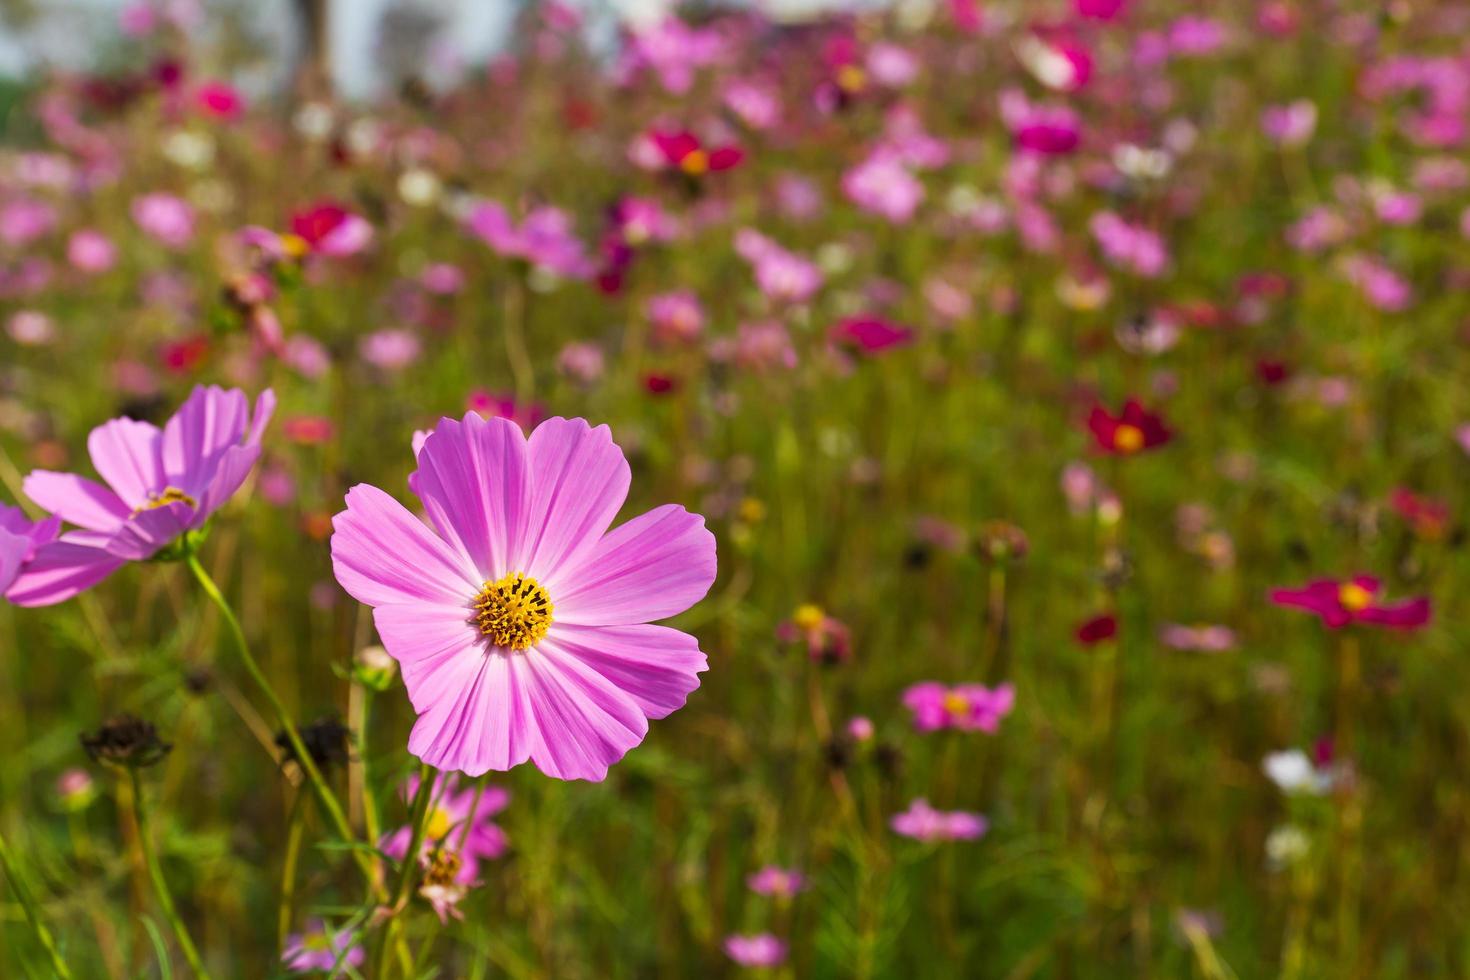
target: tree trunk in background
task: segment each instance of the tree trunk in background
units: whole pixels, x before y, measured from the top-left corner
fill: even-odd
[[[329,28],[330,0],[294,0],[293,4],[299,26],[302,48],[293,85],[296,96],[302,100],[330,97],[332,89],[330,67]]]

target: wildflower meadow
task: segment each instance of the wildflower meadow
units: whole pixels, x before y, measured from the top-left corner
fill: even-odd
[[[86,61],[35,62],[0,88],[0,978],[487,978],[1456,978],[1470,975],[1470,40],[1465,0],[941,0],[653,3],[506,2],[507,34],[487,59],[455,58],[433,2],[399,3],[382,24],[371,97],[333,85],[327,39],[348,0],[275,4],[300,36],[289,51],[229,0],[137,0],[99,5]],[[47,11],[5,4],[1,32]]]

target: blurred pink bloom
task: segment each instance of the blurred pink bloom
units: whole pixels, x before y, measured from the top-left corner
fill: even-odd
[[[1426,626],[1432,617],[1429,599],[1421,597],[1393,604],[1382,604],[1378,597],[1381,590],[1381,581],[1373,576],[1359,575],[1347,580],[1317,579],[1298,589],[1275,589],[1270,592],[1270,600],[1277,605],[1302,609],[1317,615],[1329,629],[1338,629],[1353,623],[1361,623],[1395,629],[1411,630]]]
[[[1115,19],[1123,13],[1127,0],[1074,0],[1074,8],[1079,17],[1108,21]]]
[[[459,293],[464,288],[465,280],[464,272],[453,263],[430,263],[423,268],[419,275],[419,283],[425,290],[436,295],[445,296]]]
[[[725,83],[722,99],[725,106],[750,128],[760,131],[769,130],[780,121],[781,104],[778,92],[772,87],[765,84],[740,78],[734,78]]]
[[[769,238],[750,228],[742,228],[735,233],[735,251],[752,265],[757,285],[765,296],[778,302],[803,303],[811,299],[823,284],[823,275],[815,264],[787,250]]]
[[[1402,312],[1412,305],[1414,297],[1412,287],[1409,282],[1379,259],[1364,254],[1345,257],[1342,268],[1346,278],[1360,289],[1364,296],[1374,307],[1385,312]]]
[[[1055,91],[1074,92],[1083,88],[1092,77],[1093,61],[1090,51],[1080,42],[1068,36],[1050,36],[1037,31],[1022,36],[1015,44],[1015,53],[1029,73],[1041,84]]]
[[[192,240],[195,230],[195,214],[193,208],[179,197],[163,192],[156,192],[134,198],[131,205],[131,213],[134,221],[145,233],[166,247],[175,250],[185,248]]]
[[[195,90],[195,102],[201,113],[219,119],[228,121],[238,118],[244,110],[244,100],[233,86],[221,81],[211,80],[203,83]]]
[[[761,895],[783,898],[788,898],[807,888],[807,880],[801,872],[772,865],[767,865],[746,878],[747,886],[754,892]]]
[[[151,0],[134,0],[125,4],[118,12],[120,30],[129,38],[141,38],[151,34],[157,29],[159,21],[158,14]]]
[[[1299,147],[1310,141],[1317,125],[1318,111],[1315,103],[1307,99],[1299,99],[1284,105],[1268,106],[1261,113],[1261,123],[1264,133],[1277,145],[1285,147]]]
[[[845,195],[862,209],[896,223],[906,223],[911,219],[925,195],[924,186],[892,152],[873,152],[862,162],[844,172],[841,185]]]
[[[726,44],[720,32],[713,28],[695,28],[672,14],[653,26],[631,34],[624,47],[620,72],[631,73],[643,68],[652,70],[668,92],[678,95],[689,92],[697,70],[720,63],[725,58]]]
[[[1295,249],[1310,253],[1320,252],[1344,241],[1351,232],[1345,219],[1337,211],[1325,206],[1317,206],[1308,211],[1305,215],[1286,230],[1286,241]]]
[[[877,316],[856,316],[840,320],[829,332],[829,339],[838,346],[868,355],[875,355],[896,347],[905,346],[912,342],[914,335],[913,329]]]
[[[647,313],[652,326],[655,342],[662,344],[678,344],[693,342],[704,329],[705,315],[697,297],[691,290],[680,290],[651,296],[647,304]]]
[[[782,322],[771,320],[743,323],[738,326],[734,337],[720,337],[711,342],[709,352],[711,359],[717,362],[731,363],[744,370],[759,374],[776,370],[790,370],[797,366],[798,358],[787,329]]]
[[[501,786],[487,785],[482,788],[462,784],[458,773],[445,773],[435,786],[426,819],[421,858],[441,846],[454,851],[462,861],[454,881],[462,886],[473,886],[479,882],[480,861],[499,859],[509,849],[509,839],[493,818],[505,809],[510,800],[510,792]],[[403,861],[412,839],[413,827],[405,825],[384,835],[379,845],[382,851],[396,860]],[[418,776],[410,776],[402,788],[402,798],[411,801],[419,787]]]
[[[35,523],[28,519],[20,508],[0,505],[0,596],[5,596],[16,580],[25,564],[34,558],[39,548],[52,542],[57,538],[61,524],[60,518],[52,516]]]
[[[45,201],[28,198],[15,198],[4,203],[0,208],[0,240],[10,247],[22,247],[30,244],[50,232],[56,223],[55,209]]]
[[[933,809],[924,798],[913,800],[908,810],[891,817],[890,826],[898,834],[926,842],[973,840],[982,837],[988,829],[988,823],[985,817],[977,813],[962,811],[940,811]]]
[[[545,406],[538,402],[520,402],[511,394],[495,394],[483,389],[476,389],[469,394],[465,402],[466,410],[477,414],[483,419],[505,419],[513,422],[523,430],[535,429],[546,417]]]
[[[875,735],[875,727],[872,721],[864,716],[855,716],[849,720],[845,728],[846,734],[853,740],[860,743],[870,740]]]
[[[1103,211],[1094,215],[1089,223],[1089,228],[1107,260],[1114,265],[1128,270],[1144,278],[1156,278],[1166,270],[1169,259],[1167,249],[1161,237],[1156,233],[1140,225],[1132,224],[1111,212]]]
[[[325,201],[294,212],[290,218],[290,232],[305,242],[311,253],[336,258],[347,257],[363,251],[371,244],[374,236],[373,226],[364,218],[333,202]]]
[[[410,330],[399,328],[391,328],[373,332],[363,337],[359,344],[359,354],[365,362],[383,371],[399,371],[415,362],[421,354],[421,344],[417,336]]]
[[[926,733],[950,728],[962,731],[980,731],[991,733],[997,731],[1001,720],[1011,711],[1014,704],[1014,686],[1006,682],[992,689],[978,684],[964,684],[950,687],[937,682],[926,681],[909,687],[903,694],[903,704],[912,712],[915,729]]]
[[[1170,50],[1176,55],[1191,56],[1202,56],[1214,53],[1225,45],[1228,39],[1226,29],[1222,23],[1211,18],[1194,15],[1187,15],[1178,18],[1169,25],[1167,33]]]
[[[589,384],[598,380],[604,372],[605,358],[601,348],[590,342],[573,342],[566,345],[561,351],[557,359],[558,368],[563,374],[584,384]]]
[[[1160,631],[1160,639],[1166,646],[1180,650],[1207,652],[1220,652],[1229,650],[1234,648],[1236,641],[1234,632],[1227,627],[1215,625],[1195,625],[1165,624]]]
[[[79,271],[90,274],[102,273],[111,269],[115,263],[117,251],[112,242],[102,233],[92,229],[79,229],[70,236],[67,247],[68,262]]]
[[[9,317],[6,323],[6,332],[16,343],[25,346],[44,346],[54,342],[56,335],[55,327],[50,317],[38,311],[32,310],[18,310]]]
[[[580,279],[591,275],[593,266],[583,242],[576,236],[571,215],[554,206],[542,206],[532,209],[518,227],[504,207],[494,202],[483,202],[471,211],[465,222],[466,229],[502,256],[521,259],[567,278]]]
[[[1379,220],[1388,225],[1402,226],[1411,225],[1417,222],[1422,214],[1423,204],[1418,195],[1400,191],[1387,191],[1375,196],[1373,202],[1375,213]]]
[[[304,377],[314,380],[322,378],[331,368],[331,357],[326,348],[313,338],[303,334],[295,334],[285,341],[282,357],[285,362]]]
[[[282,965],[290,972],[300,974],[331,971],[345,965],[356,970],[366,962],[366,952],[352,929],[330,930],[322,920],[311,920],[303,932],[287,936],[281,958]]]
[[[741,966],[753,968],[766,968],[778,966],[785,961],[787,954],[787,945],[770,933],[762,933],[753,935],[732,935],[726,938],[723,948],[730,959]]]
[[[811,659],[831,664],[842,662],[851,656],[851,636],[849,628],[841,621],[828,615],[820,607],[810,604],[804,604],[796,609],[790,619],[780,623],[776,630],[777,639],[784,643],[804,643]]]
[[[908,49],[897,44],[881,41],[873,44],[867,52],[866,63],[867,74],[876,84],[889,88],[903,88],[912,83],[919,73],[919,62],[915,55]]]
[[[1079,146],[1081,134],[1081,119],[1076,111],[1065,105],[1031,103],[1019,89],[1008,89],[1000,94],[1000,111],[1002,119],[1020,148],[1045,155],[1062,155],[1070,153]]]

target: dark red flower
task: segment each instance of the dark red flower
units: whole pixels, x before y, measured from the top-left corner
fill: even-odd
[[[168,343],[162,349],[162,359],[164,367],[171,372],[179,374],[186,374],[191,372],[201,364],[210,350],[210,341],[206,335],[196,335]]]
[[[1088,418],[1088,426],[1099,448],[1108,453],[1120,455],[1131,455],[1158,447],[1172,439],[1172,433],[1164,424],[1160,416],[1148,411],[1135,399],[1129,399],[1124,405],[1121,413],[1115,417],[1099,404],[1093,407]]]
[[[1078,642],[1088,647],[1113,638],[1117,633],[1117,623],[1116,616],[1112,613],[1104,613],[1089,619],[1078,626],[1075,632],[1075,636]]]
[[[290,231],[314,248],[324,239],[346,221],[350,213],[347,209],[334,202],[324,201],[303,209],[293,212],[289,223]]]
[[[914,334],[913,329],[875,316],[859,316],[843,319],[831,329],[829,336],[834,344],[870,355],[875,355],[891,348],[911,344]]]

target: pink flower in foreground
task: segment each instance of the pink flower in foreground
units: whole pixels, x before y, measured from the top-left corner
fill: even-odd
[[[504,855],[508,847],[507,835],[492,819],[509,804],[510,794],[504,787],[488,786],[480,790],[473,786],[461,788],[458,777],[452,774],[445,777],[435,789],[426,820],[420,859],[441,845],[455,852],[460,862],[454,883],[470,887],[478,881],[480,860],[494,860]],[[384,836],[380,844],[382,851],[396,860],[403,861],[412,837],[412,826],[405,825]],[[418,788],[418,779],[414,775],[404,785],[403,796],[411,801]]]
[[[348,928],[329,933],[326,923],[314,919],[302,933],[289,935],[286,940],[281,959],[282,965],[291,973],[309,973],[319,971],[330,971],[339,966],[358,968],[367,960],[365,950],[356,943],[356,934]]]
[[[763,933],[752,935],[732,935],[726,938],[724,948],[730,959],[741,966],[757,968],[778,966],[785,961],[787,954],[787,945],[772,934]]]
[[[1317,579],[1298,589],[1275,589],[1269,595],[1275,605],[1303,609],[1318,616],[1329,629],[1338,629],[1353,623],[1362,623],[1395,629],[1410,630],[1426,626],[1432,617],[1429,598],[1421,597],[1390,604],[1380,602],[1381,581],[1373,576],[1359,575],[1347,580]]]
[[[200,386],[162,428],[126,417],[112,420],[91,431],[87,444],[94,467],[106,485],[72,474],[38,470],[25,477],[24,492],[39,506],[78,528],[41,547],[10,589],[8,598],[20,606],[42,606],[61,602],[100,582],[126,562],[151,559],[189,531],[198,530],[240,488],[261,453],[261,438],[275,407],[275,395],[269,388],[258,397],[253,415],[244,391]]]
[[[788,898],[805,889],[808,885],[805,876],[798,871],[769,865],[746,877],[747,886],[754,892],[761,895]]]
[[[924,798],[913,800],[909,809],[890,818],[891,829],[898,834],[926,842],[979,839],[988,829],[988,821],[981,814],[965,811],[940,811],[933,809]]]
[[[527,438],[515,423],[470,413],[461,421],[443,419],[422,445],[409,485],[427,510],[428,525],[375,486],[357,485],[346,496],[347,509],[334,518],[333,557],[336,579],[351,596],[370,606],[384,647],[400,664],[408,695],[419,716],[407,746],[412,754],[437,768],[477,775],[530,761],[554,778],[602,780],[609,767],[646,736],[648,719],[665,717],[684,704],[708,663],[693,636],[649,623],[681,613],[706,595],[716,575],[716,547],[701,517],[667,504],[608,531],[629,490],[630,468],[606,425],[594,429],[581,419],[550,418]]]
[[[38,548],[55,540],[60,529],[60,519],[53,517],[37,522],[31,522],[19,508],[0,506],[0,596],[4,596],[19,574],[24,564],[33,558]]]
[[[966,684],[949,687],[937,682],[921,682],[910,687],[904,692],[903,703],[912,712],[915,729],[923,733],[949,728],[965,731],[981,731],[992,733],[998,730],[999,722],[1013,709],[1015,688],[1007,682],[991,689],[979,684]]]

